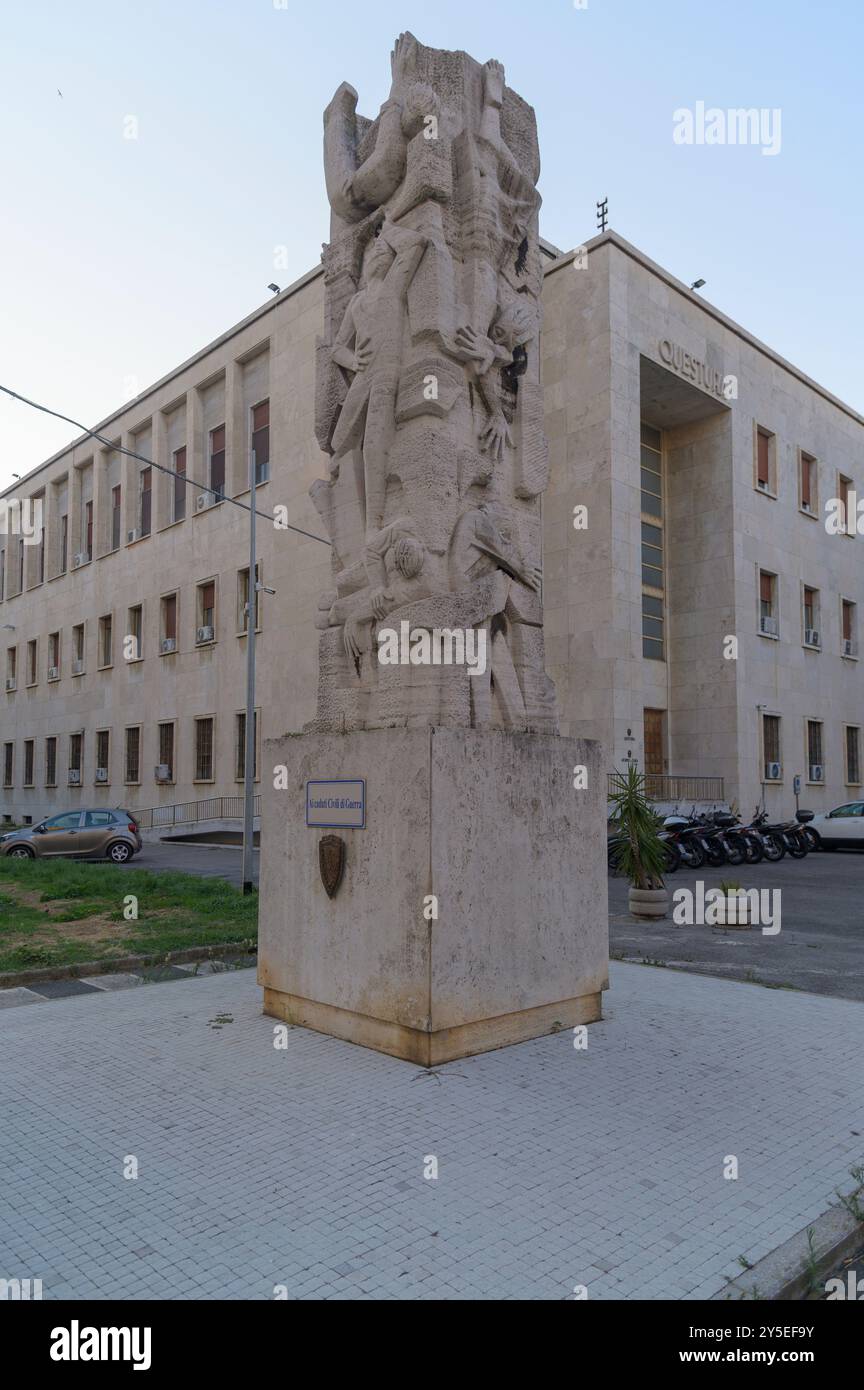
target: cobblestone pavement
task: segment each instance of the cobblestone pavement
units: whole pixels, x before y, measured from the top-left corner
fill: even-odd
[[[856,1003],[634,965],[614,964],[605,1021],[588,1029],[588,1050],[576,1050],[570,1031],[428,1071],[300,1028],[287,1031],[287,1048],[274,1048],[274,1023],[260,1014],[260,992],[250,970],[192,979],[181,989],[162,984],[56,1000],[48,1008],[12,1008],[0,1015],[2,1050],[0,1145],[0,1277],[42,1278],[45,1298],[272,1298],[278,1284],[299,1299],[566,1299],[585,1284],[590,1298],[692,1298],[712,1295],[740,1271],[739,1256],[754,1263],[828,1209],[836,1189],[852,1190],[849,1169],[864,1157],[863,1006]],[[722,1176],[731,1154],[739,1160],[738,1180]]]

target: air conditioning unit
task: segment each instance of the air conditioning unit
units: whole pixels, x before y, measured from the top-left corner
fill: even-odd
[[[172,780],[171,773],[171,768],[167,765],[161,764],[156,766],[155,771],[155,778],[157,782],[169,782]]]
[[[757,486],[759,490],[768,491],[768,482],[763,479],[757,479]]]
[[[59,679],[59,667],[55,666],[48,667],[47,678],[50,681],[54,681]]]
[[[765,771],[766,781],[777,781],[781,780],[782,774],[782,765],[778,762],[770,762],[766,764]]]
[[[201,512],[212,506],[216,500],[216,495],[211,492],[201,492],[196,500],[196,511]]]
[[[81,772],[77,769],[69,769],[68,774],[68,785],[80,785],[81,781]]]
[[[83,565],[87,559],[86,553],[82,552],[77,552],[73,558],[73,568],[77,568]]]
[[[818,630],[812,629],[805,629],[805,644],[815,647],[820,647],[820,634]]]
[[[139,529],[135,528],[127,531],[127,544],[132,544],[142,537]]]
[[[819,764],[809,766],[809,780],[812,782],[822,782],[824,779],[824,770],[823,766]]]
[[[811,502],[802,499],[801,505],[801,509],[806,512],[810,513],[812,511]]]
[[[176,652],[176,638],[162,638],[160,645],[160,653],[165,654]]]
[[[214,637],[214,629],[212,625],[197,627],[196,638],[196,643],[207,643],[213,641]]]
[[[6,677],[5,688],[7,692],[16,690],[16,679],[13,677]]]
[[[75,659],[72,664],[72,674],[75,676],[83,674],[85,669],[85,664],[83,659]]]
[[[97,783],[107,783],[108,779],[108,769],[104,768],[97,768],[96,770],[95,779]]]
[[[851,656],[855,655],[854,648],[854,642],[850,639],[843,639],[843,656]]]
[[[778,620],[772,616],[761,616],[761,632],[766,635],[778,636]]]

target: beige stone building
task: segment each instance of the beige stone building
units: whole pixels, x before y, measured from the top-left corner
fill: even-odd
[[[773,814],[793,810],[793,778],[801,777],[800,802],[820,810],[860,796],[862,703],[858,654],[863,542],[853,531],[830,534],[825,510],[864,483],[864,419],[615,235],[607,232],[574,256],[547,251],[542,362],[553,477],[544,501],[544,591],[547,661],[558,691],[562,733],[601,739],[609,771],[634,758],[651,773],[658,798],[685,801],[729,799],[749,812],[762,797]],[[96,428],[114,447],[83,438],[33,471],[0,499],[42,503],[43,530],[27,544],[10,523],[0,538],[0,818],[30,820],[73,806],[123,805],[167,823],[235,816],[242,787],[248,564],[248,513],[226,499],[249,503],[249,456],[255,448],[258,510],[320,537],[322,530],[307,491],[327,471],[313,429],[314,354],[323,316],[322,272],[315,269]],[[262,520],[259,525],[259,581],[276,593],[258,595],[258,739],[298,729],[315,714],[317,663],[316,604],[330,577],[328,545]],[[127,448],[188,479],[189,485],[118,451]]]

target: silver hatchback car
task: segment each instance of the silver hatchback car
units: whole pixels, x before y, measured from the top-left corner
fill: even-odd
[[[72,811],[48,818],[33,826],[24,827],[0,835],[0,855],[22,858],[37,858],[58,856],[71,857],[107,858],[118,864],[125,863],[142,849],[142,841],[137,822],[127,810],[98,808]]]

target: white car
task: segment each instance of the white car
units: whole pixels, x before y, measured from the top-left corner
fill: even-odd
[[[814,830],[820,839],[822,848],[826,850],[845,849],[864,849],[864,801],[853,801],[840,806],[829,812],[816,814],[807,827]]]

